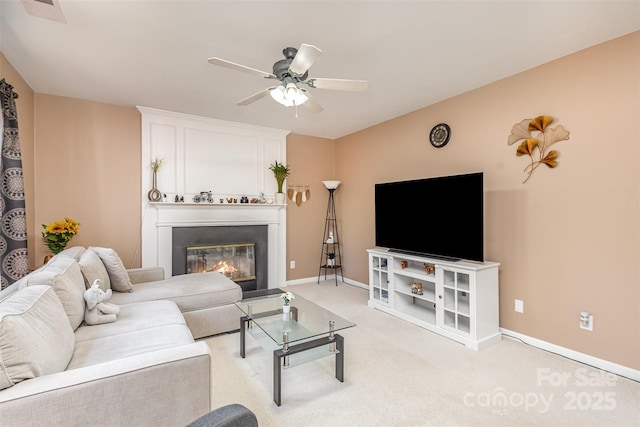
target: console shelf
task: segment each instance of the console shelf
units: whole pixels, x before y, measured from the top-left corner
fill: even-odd
[[[499,263],[489,261],[481,263],[458,261],[446,261],[438,259],[390,252],[385,248],[368,249],[369,263],[369,283],[370,293],[368,305],[398,317],[459,342],[474,350],[478,350],[500,340],[498,305],[498,275]]]

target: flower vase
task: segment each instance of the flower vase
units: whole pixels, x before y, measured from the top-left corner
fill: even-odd
[[[47,264],[52,257],[52,255],[47,255],[44,257],[43,264]]]
[[[281,192],[277,192],[279,193],[275,193],[275,203],[280,205],[285,203],[285,193]]]
[[[151,202],[157,202],[161,201],[162,197],[162,193],[158,190],[157,185],[157,172],[155,171],[153,172],[153,176],[152,189],[148,192],[148,197]]]
[[[283,320],[286,321],[290,320],[290,305],[286,304],[287,305],[283,305],[283,307],[282,312],[283,310],[282,317],[283,315]]]

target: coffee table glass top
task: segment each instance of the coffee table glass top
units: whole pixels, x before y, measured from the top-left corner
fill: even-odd
[[[356,326],[355,324],[319,306],[295,293],[291,292],[295,297],[290,303],[292,313],[286,317],[290,320],[284,320],[282,308],[284,302],[280,295],[273,295],[262,297],[245,299],[234,304],[247,316],[279,346],[284,345],[284,334],[288,332],[288,343],[292,344],[325,335],[330,334],[330,322],[334,322],[333,327],[334,332]]]

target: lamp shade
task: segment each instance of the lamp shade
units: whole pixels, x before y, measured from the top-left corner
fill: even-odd
[[[322,181],[322,182],[326,188],[330,190],[332,189],[336,189],[339,185],[341,182],[342,181],[333,180],[329,180],[327,181]]]
[[[285,92],[284,87],[281,85],[270,91],[270,93],[271,97],[279,103],[286,105],[285,102]]]
[[[305,103],[308,99],[307,95],[301,90],[293,83],[288,83],[285,88],[284,84],[277,87],[270,92],[272,98],[281,104],[288,107],[296,105],[301,105]]]

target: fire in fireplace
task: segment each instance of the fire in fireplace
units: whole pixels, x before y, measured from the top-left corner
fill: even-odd
[[[255,243],[244,243],[240,244],[230,244],[186,247],[186,253],[187,261],[186,274],[213,271],[220,273],[236,282],[242,282],[256,279],[255,264]]]

